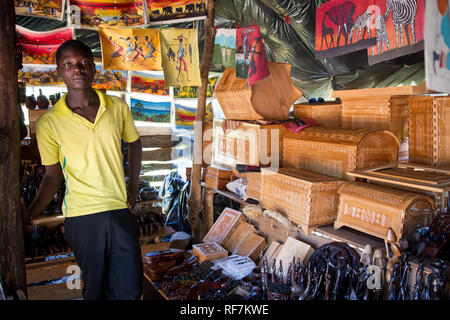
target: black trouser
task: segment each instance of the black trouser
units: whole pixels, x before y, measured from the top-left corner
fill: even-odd
[[[83,291],[83,298],[87,300],[98,299],[139,299],[142,293],[142,282],[143,272],[142,259],[139,241],[139,235],[137,222],[128,209],[121,209],[76,217],[66,218],[64,223],[65,237],[72,249],[82,273],[81,277],[84,284]]]

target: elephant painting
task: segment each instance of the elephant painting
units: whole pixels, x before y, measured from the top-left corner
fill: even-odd
[[[356,7],[354,3],[350,1],[347,1],[333,7],[327,12],[329,15],[331,21],[338,27],[337,36],[336,46],[339,46],[341,34],[344,37],[346,46],[348,41],[348,36],[354,24],[353,17]]]

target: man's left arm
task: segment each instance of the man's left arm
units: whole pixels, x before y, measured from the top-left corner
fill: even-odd
[[[133,208],[137,198],[142,159],[142,145],[141,140],[139,137],[137,140],[128,144],[128,163],[129,177],[130,177],[128,189],[127,200],[127,204],[131,211],[132,207]]]

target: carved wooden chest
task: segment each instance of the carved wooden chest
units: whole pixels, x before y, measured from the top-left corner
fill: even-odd
[[[433,200],[428,196],[405,191],[378,185],[360,182],[345,183],[339,190],[339,205],[337,218],[334,224],[334,228],[337,229],[343,226],[347,226],[365,233],[381,238],[385,239],[389,226],[393,229],[399,239],[403,236],[407,234],[408,230],[414,228],[419,224],[424,227],[430,223],[435,207]]]
[[[348,171],[370,167],[375,165],[397,161],[398,154],[399,142],[395,135],[388,131],[373,131],[362,129],[349,129],[317,127],[309,127],[295,134],[285,134],[283,141],[283,166],[299,168],[308,170],[342,179],[351,179],[347,175]]]
[[[306,233],[310,233],[315,227],[323,225],[332,224],[336,218],[338,202],[338,197],[337,190],[346,181],[332,177],[296,168],[279,168],[278,170],[266,168],[262,168],[262,196],[261,203],[266,208],[277,211],[301,227]]]

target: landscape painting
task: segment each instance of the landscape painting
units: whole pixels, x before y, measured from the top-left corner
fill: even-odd
[[[127,86],[128,74],[126,71],[112,70],[104,70],[101,65],[96,65],[96,72],[94,80],[92,87],[95,89],[99,89],[115,91],[127,91]]]
[[[59,75],[56,69],[56,65],[49,65],[35,66],[37,65],[30,66],[24,65],[22,69],[18,73],[18,80],[23,82],[31,86],[60,86],[64,85],[63,79]]]
[[[149,9],[150,24],[171,23],[175,23],[196,20],[206,19],[207,7],[206,0],[174,0],[176,1],[168,0],[151,0],[151,5]]]
[[[152,102],[131,98],[131,111],[134,120],[138,121],[142,121],[162,123],[170,123],[171,102]]]
[[[95,29],[101,25],[105,27],[135,27],[145,25],[146,17],[146,13],[143,2],[142,0],[70,0],[70,4],[68,8],[69,25],[79,28]]]
[[[152,75],[140,72],[132,72],[131,81],[131,92],[139,92],[156,95],[166,96],[170,96],[170,90],[165,87],[164,76]]]
[[[231,68],[235,68],[236,64],[236,29],[217,29],[216,37],[215,38],[214,53],[212,63],[214,69],[219,70],[223,70],[227,67]]]
[[[64,7],[66,0],[15,0],[15,12],[17,15],[21,15],[37,17],[55,19],[62,20],[63,18]]]
[[[195,86],[183,86],[181,87],[174,87],[174,98],[198,98],[198,95],[199,87]],[[212,77],[208,79],[207,93],[207,97],[212,97],[218,78],[217,75],[216,77]]]

